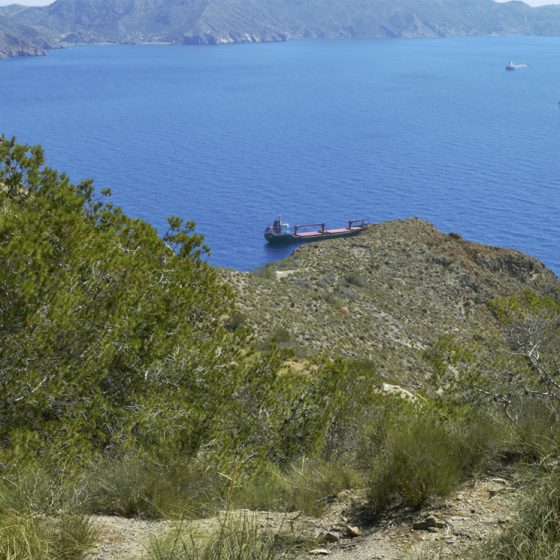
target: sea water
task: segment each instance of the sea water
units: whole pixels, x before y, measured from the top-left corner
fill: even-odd
[[[70,175],[72,179],[93,178],[98,188],[111,187],[114,199],[128,214],[146,219],[164,233],[167,215],[175,215],[194,220],[212,250],[211,263],[246,270],[286,255],[289,249],[266,247],[262,229],[279,213],[290,223],[322,222],[337,228],[353,218],[367,218],[373,222],[419,215],[445,231],[460,232],[465,238],[529,252],[560,273],[560,254],[556,248],[560,233],[560,38],[510,37],[477,38],[290,41],[286,43],[211,47],[151,46],[83,46],[53,51],[46,57],[0,61],[0,133],[44,147],[49,165]],[[528,68],[506,72],[507,60],[529,64]]]

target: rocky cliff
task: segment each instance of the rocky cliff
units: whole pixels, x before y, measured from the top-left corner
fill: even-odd
[[[7,16],[2,17],[2,12],[0,12],[0,59],[17,56],[34,56],[46,54],[46,50],[55,46],[55,42],[48,40],[32,27],[15,23]]]
[[[189,44],[216,44],[238,42],[282,41],[291,38],[316,37],[423,37],[501,34],[560,35],[560,6],[532,8],[521,2],[497,3],[491,0],[325,0],[185,0],[57,0],[51,6],[33,8],[11,7],[0,9],[0,15],[14,25],[22,25],[31,28],[50,44],[86,42],[149,42],[158,41]],[[7,37],[0,37],[0,45],[8,45]],[[26,39],[23,32],[18,40]]]
[[[415,218],[373,225],[358,237],[310,244],[300,247],[288,258],[251,273],[223,271],[237,292],[239,303],[238,323],[245,322],[255,327],[263,342],[272,341],[294,348],[299,354],[320,353],[372,360],[388,377],[397,378],[405,371],[408,383],[413,379],[419,382],[427,371],[423,353],[443,333],[471,333],[492,328],[496,321],[487,303],[500,296],[511,295],[529,289],[541,293],[552,293],[560,287],[559,279],[538,260],[517,251],[486,246],[464,240],[460,235],[442,233],[425,221]]]

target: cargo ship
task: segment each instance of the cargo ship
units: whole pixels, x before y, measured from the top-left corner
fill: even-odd
[[[284,222],[280,216],[274,222],[265,229],[264,236],[266,240],[269,244],[281,244],[316,241],[330,239],[349,237],[357,235],[366,229],[368,224],[366,219],[349,220],[345,228],[325,229],[325,223],[306,224],[296,225],[291,229],[288,223]]]
[[[516,64],[514,64],[510,59],[506,65],[505,69],[509,71],[513,71],[514,70],[528,67],[528,64],[524,63]]]

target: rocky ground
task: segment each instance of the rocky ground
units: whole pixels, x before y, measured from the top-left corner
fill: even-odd
[[[379,526],[370,529],[364,528],[364,535],[354,539],[342,541],[328,550],[328,556],[334,560],[394,560],[423,558],[434,560],[441,558],[452,559],[464,559],[469,549],[485,541],[493,532],[498,531],[511,520],[512,507],[516,496],[516,489],[508,479],[500,477],[492,477],[470,483],[462,488],[447,500],[432,504],[420,512],[409,512],[397,511],[393,517],[389,516],[381,522]]]
[[[55,44],[46,40],[32,28],[26,26],[13,23],[6,17],[2,17],[4,13],[0,7],[0,59],[8,58],[18,56],[40,56],[48,54],[46,49],[55,47]]]
[[[358,491],[345,491],[333,500],[322,519],[307,518],[296,512],[287,514],[264,512],[233,512],[228,515],[248,516],[265,529],[278,533],[289,533],[306,538],[308,543],[297,557],[304,560],[326,556],[334,560],[374,560],[463,559],[470,548],[479,544],[510,521],[517,490],[513,481],[504,477],[488,477],[465,485],[448,499],[430,504],[420,511],[397,510],[372,527],[359,514],[364,494]],[[100,531],[99,543],[89,556],[87,560],[128,560],[144,558],[150,538],[171,529],[174,523],[167,521],[148,521],[99,516],[92,518]],[[219,524],[219,517],[193,522],[197,530],[207,531]]]

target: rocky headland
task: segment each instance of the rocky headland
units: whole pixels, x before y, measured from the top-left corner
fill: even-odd
[[[56,43],[48,40],[31,26],[22,25],[15,23],[8,17],[1,17],[2,12],[0,12],[0,59],[2,59],[19,56],[42,56],[47,54],[47,50],[56,46]],[[5,13],[9,14],[11,12],[7,11]]]
[[[542,294],[554,292],[560,285],[558,278],[538,260],[515,250],[492,247],[464,240],[459,234],[442,232],[422,219],[413,218],[370,225],[366,232],[353,238],[302,245],[290,257],[249,273],[227,270],[224,274],[235,290],[238,300],[238,322],[251,325],[263,340],[294,348],[299,354],[318,353],[373,360],[391,378],[400,377],[407,371],[408,381],[422,382],[422,373],[427,374],[423,352],[442,333],[470,333],[492,328],[496,320],[488,305],[493,299],[530,289]]]

